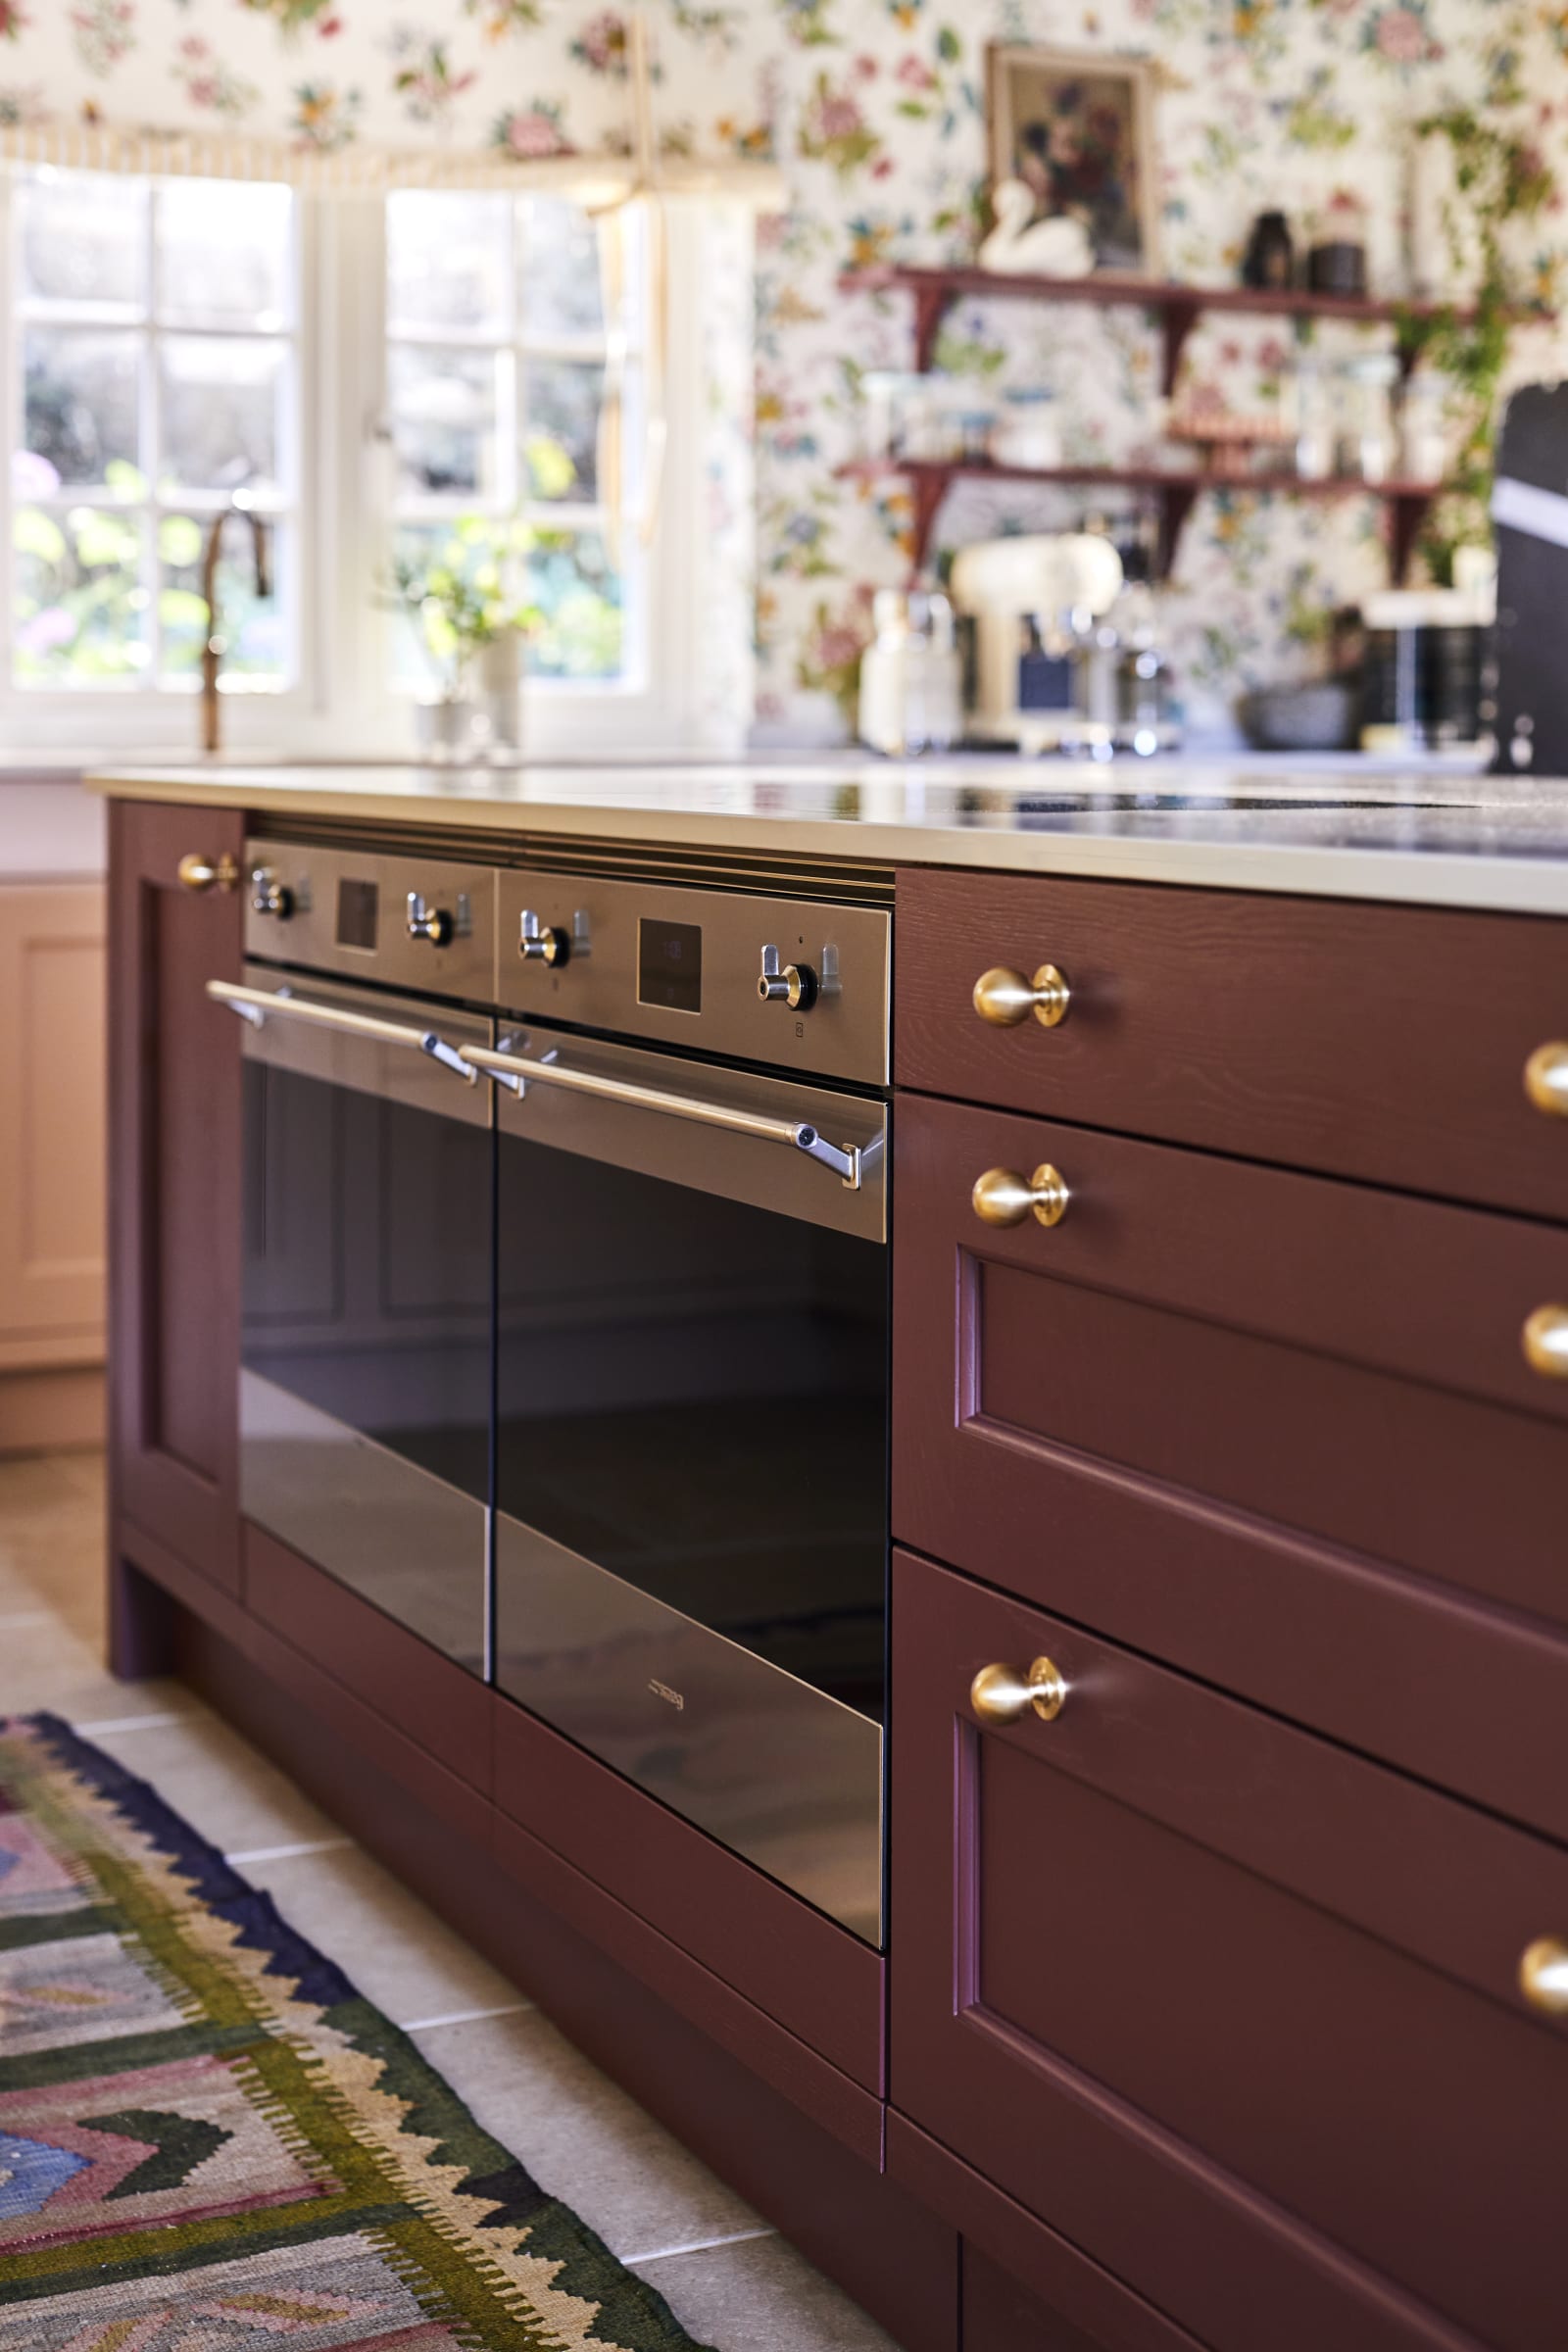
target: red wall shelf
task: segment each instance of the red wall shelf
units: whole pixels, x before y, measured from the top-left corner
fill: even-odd
[[[915,299],[916,369],[929,370],[942,318],[952,303],[964,296],[1144,309],[1159,317],[1163,348],[1162,390],[1168,395],[1173,388],[1183,348],[1199,318],[1207,311],[1299,319],[1334,318],[1368,325],[1416,321],[1444,315],[1447,305],[1323,294],[1306,290],[1273,290],[1227,286],[1205,287],[1105,273],[1071,279],[999,273],[972,267],[931,269],[891,266],[849,272],[839,279],[841,291],[870,293],[906,291]],[[1401,359],[1407,367],[1415,355],[1401,334]]]
[[[1158,318],[1162,348],[1161,388],[1172,394],[1186,343],[1200,317],[1215,312],[1295,319],[1333,318],[1365,325],[1394,324],[1398,330],[1400,368],[1407,373],[1417,355],[1406,326],[1446,313],[1443,304],[1232,286],[1205,287],[1105,273],[1071,279],[999,273],[973,267],[928,268],[887,266],[847,272],[838,282],[845,293],[909,293],[915,306],[915,367],[921,374],[931,369],[943,317],[954,302],[964,297],[1145,309]],[[901,476],[910,481],[914,507],[914,563],[924,564],[938,512],[954,481],[960,478],[1146,489],[1157,494],[1161,514],[1160,564],[1169,572],[1183,527],[1199,493],[1209,489],[1322,499],[1366,496],[1382,501],[1388,514],[1391,565],[1395,578],[1403,579],[1427,511],[1442,485],[1399,481],[1372,484],[1356,479],[1308,480],[1287,473],[1236,476],[1154,466],[1109,467],[1089,466],[1032,469],[976,461],[939,463],[892,461],[856,462],[840,471],[859,480]]]
[[[916,570],[925,564],[937,514],[954,483],[960,479],[1152,491],[1157,494],[1161,516],[1160,572],[1170,570],[1182,528],[1199,494],[1208,491],[1332,500],[1360,496],[1382,501],[1388,514],[1391,568],[1396,578],[1403,578],[1427,510],[1442,485],[1399,480],[1372,484],[1355,477],[1304,478],[1286,472],[1238,475],[1152,466],[1108,466],[1094,465],[1063,466],[1047,469],[1006,466],[986,461],[910,461],[893,459],[853,461],[837,469],[842,477],[866,483],[903,478],[910,484],[914,511],[913,561]]]

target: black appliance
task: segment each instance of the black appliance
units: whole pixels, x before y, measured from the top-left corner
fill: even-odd
[[[1564,659],[1563,612],[1568,608],[1568,383],[1525,387],[1511,398],[1504,415],[1495,466],[1492,510],[1498,557],[1497,612],[1496,771],[1568,775],[1568,664]]]

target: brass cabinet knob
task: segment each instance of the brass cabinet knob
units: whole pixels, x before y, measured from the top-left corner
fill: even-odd
[[[216,886],[221,891],[232,892],[239,882],[239,867],[237,861],[225,853],[216,862],[199,853],[189,853],[181,858],[176,868],[177,880],[182,887],[193,892],[204,892]]]
[[[974,1713],[987,1723],[1007,1724],[1020,1720],[1031,1707],[1040,1720],[1051,1721],[1060,1712],[1067,1694],[1067,1682],[1050,1657],[1036,1657],[1022,1677],[1004,1664],[988,1664],[974,1676],[970,1689],[970,1700]]]
[[[1022,1022],[1032,1011],[1036,1020],[1048,1028],[1057,1026],[1067,1015],[1071,992],[1065,976],[1054,963],[1042,963],[1030,979],[1011,967],[995,967],[982,974],[973,987],[973,1004],[981,1018],[996,1026],[1012,1026]]]
[[[1535,1372],[1548,1379],[1568,1380],[1568,1306],[1548,1303],[1530,1314],[1523,1327],[1522,1344],[1526,1360]]]
[[[1524,1077],[1525,1090],[1532,1103],[1540,1110],[1550,1115],[1568,1117],[1568,1042],[1554,1041],[1543,1045],[1531,1054],[1525,1066]]]
[[[999,1168],[988,1170],[976,1180],[970,1198],[976,1217],[993,1226],[1011,1227],[1022,1223],[1031,1212],[1042,1226],[1054,1227],[1065,1216],[1070,1198],[1068,1187],[1054,1167],[1045,1162],[1027,1179],[1012,1171]]]
[[[1568,1941],[1547,1935],[1531,1943],[1521,1957],[1518,1975],[1520,1989],[1530,2005],[1544,2014],[1555,2017],[1568,2016]]]

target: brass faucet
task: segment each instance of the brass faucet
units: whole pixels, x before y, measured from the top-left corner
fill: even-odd
[[[201,593],[208,610],[208,634],[203,645],[201,659],[202,749],[206,755],[216,755],[220,747],[219,682],[222,656],[228,647],[221,631],[218,601],[217,576],[224,525],[232,514],[241,514],[250,525],[254,556],[256,597],[265,598],[271,594],[267,522],[264,517],[238,496],[214,517],[207,537],[201,574]]]

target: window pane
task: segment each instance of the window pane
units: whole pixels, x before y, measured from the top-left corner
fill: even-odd
[[[232,181],[173,180],[161,184],[157,199],[158,299],[164,315],[201,316],[246,321],[259,327],[280,327],[288,320],[292,208],[291,192],[283,186]]]
[[[265,526],[270,593],[258,597],[253,545],[248,525],[234,517],[225,524],[217,583],[220,632],[225,642],[221,672],[281,683],[286,669],[286,634],[278,600],[280,554],[275,527]],[[207,604],[200,592],[203,557],[211,519],[170,514],[159,523],[161,665],[166,680],[198,674],[201,651],[210,627]]]
[[[443,629],[438,612],[422,614],[393,589],[392,653],[393,675],[397,681],[426,695],[447,691],[457,683],[457,666],[450,638]],[[433,565],[452,562],[454,533],[447,523],[401,525],[394,534],[393,565],[417,578]]]
[[[594,223],[580,208],[558,200],[532,199],[525,207],[526,227],[522,242],[519,305],[522,331],[525,337],[543,339],[555,335],[595,335],[604,330],[598,237]]]
[[[393,348],[389,355],[389,396],[401,489],[417,494],[487,495],[494,487],[496,447],[496,359],[489,353],[406,345]]]
[[[394,329],[460,329],[489,332],[499,338],[510,332],[507,287],[510,254],[510,200],[506,196],[412,192],[391,195],[387,203],[388,320]]]
[[[18,511],[13,527],[15,559],[13,660],[16,678],[23,684],[77,685],[133,678],[148,666],[146,594],[140,579],[142,518],[116,512],[77,509],[64,514],[26,506]]]
[[[136,466],[139,455],[139,342],[134,333],[35,327],[27,329],[24,342],[25,449],[50,465],[59,483],[105,485],[112,466]]]
[[[279,404],[287,348],[275,342],[240,337],[170,337],[161,344],[161,486],[220,491],[240,486],[276,487],[280,481]]]
[[[524,396],[523,451],[526,476],[533,498],[593,503],[598,495],[597,441],[604,376],[597,365],[534,359],[528,363]]]
[[[611,564],[603,541],[596,532],[546,534],[536,548],[530,563],[531,585],[542,614],[541,627],[528,647],[528,669],[534,676],[608,679],[619,676],[624,664],[624,622],[621,580]]]
[[[108,303],[145,307],[145,263],[148,191],[144,183],[110,174],[48,172],[24,179],[18,189],[22,292],[27,298],[82,304]]]

